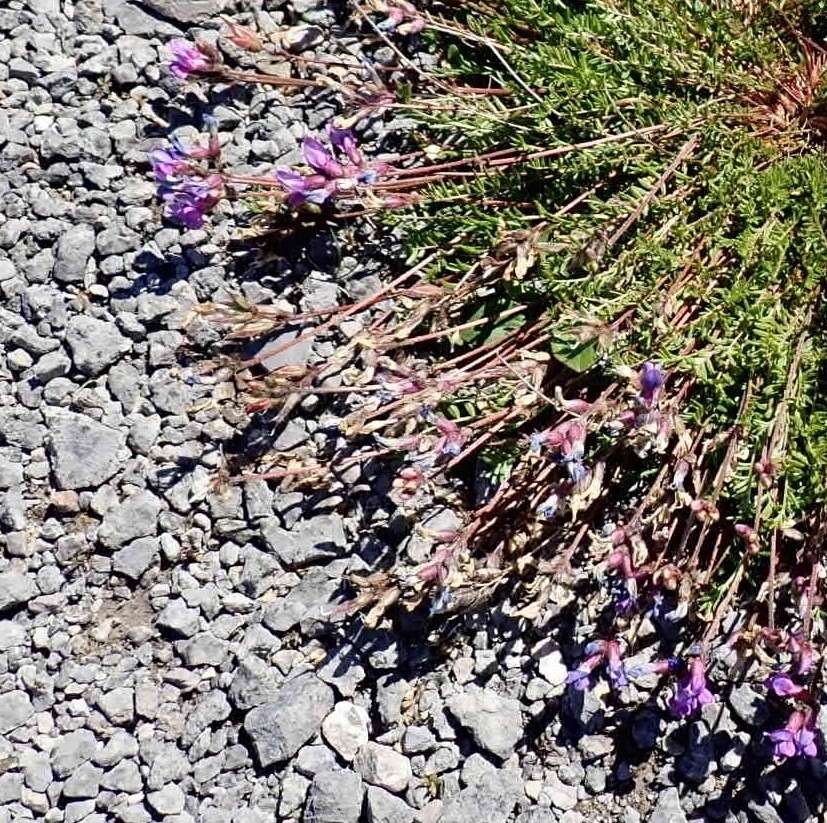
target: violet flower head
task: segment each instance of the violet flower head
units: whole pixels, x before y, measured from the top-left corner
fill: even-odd
[[[612,687],[616,689],[622,688],[628,685],[628,680],[626,671],[620,655],[620,647],[617,641],[607,641],[605,653],[606,666],[609,680]]]
[[[177,77],[183,80],[187,80],[191,74],[205,74],[214,71],[216,66],[215,58],[200,45],[191,43],[181,38],[175,38],[168,45],[173,58],[169,65],[171,72]]]
[[[678,683],[675,692],[669,704],[671,710],[677,717],[688,717],[697,711],[701,707],[714,701],[714,697],[707,687],[703,661],[696,656],[689,665],[689,670]]]
[[[311,137],[305,137],[302,144],[302,152],[305,162],[317,172],[329,178],[334,179],[342,177],[344,173],[343,167],[333,156],[330,152],[318,139]]]
[[[364,160],[358,148],[356,139],[353,133],[350,129],[343,129],[330,125],[327,130],[328,137],[333,147],[344,153],[353,164],[360,167],[364,164]]]
[[[316,175],[304,176],[289,169],[279,169],[276,173],[276,178],[288,195],[287,201],[289,205],[295,208],[307,204],[322,205],[330,198],[333,192],[328,180],[323,175]]]
[[[812,717],[809,712],[793,711],[785,727],[766,734],[768,739],[773,743],[773,753],[776,758],[790,758],[800,756],[815,757],[818,753],[815,731],[812,727]]]
[[[665,375],[659,366],[651,361],[646,361],[639,372],[640,395],[641,399],[645,405],[651,407],[656,401],[665,382]]]
[[[155,149],[150,152],[150,157],[156,181],[162,184],[170,184],[181,179],[188,172],[190,165],[188,158],[174,146],[170,149]]]
[[[777,672],[770,675],[765,681],[764,685],[777,696],[782,697],[795,696],[806,690],[803,687],[795,683],[790,675],[786,672]]]
[[[206,212],[219,202],[223,194],[224,186],[222,178],[218,175],[211,175],[203,179],[188,179],[174,186],[162,186],[160,193],[165,202],[165,210],[168,217],[175,220],[190,229],[202,228]]]
[[[603,659],[603,651],[593,654],[585,659],[574,669],[569,671],[566,678],[566,683],[578,691],[585,691],[590,688],[594,671]]]

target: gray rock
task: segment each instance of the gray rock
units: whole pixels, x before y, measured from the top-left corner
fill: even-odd
[[[558,814],[547,808],[538,807],[534,807],[519,814],[514,823],[557,823],[558,819]]]
[[[110,365],[117,361],[127,351],[131,348],[131,342],[121,335],[114,323],[104,321],[85,315],[78,315],[71,318],[67,325],[66,342],[70,350],[75,367],[86,376],[98,376]]]
[[[256,656],[250,655],[239,661],[228,694],[230,700],[236,708],[243,710],[251,709],[264,703],[272,702],[277,696],[279,691],[281,678],[277,670]]]
[[[314,777],[309,790],[305,819],[314,821],[314,823],[357,823],[360,817],[363,803],[364,787],[359,776],[347,770],[336,769],[319,772]]]
[[[58,740],[51,752],[51,760],[52,768],[56,776],[60,778],[66,777],[75,771],[78,767],[92,758],[97,747],[97,742],[93,733],[86,729],[80,729],[64,735]]]
[[[6,734],[26,723],[34,713],[34,708],[28,695],[23,690],[15,690],[0,695],[0,735]]]
[[[203,665],[220,666],[225,660],[229,651],[229,644],[225,640],[217,638],[211,632],[202,632],[189,639],[180,642],[177,647],[187,666],[199,666]]]
[[[200,609],[188,607],[183,599],[175,598],[169,602],[165,608],[158,615],[155,625],[182,637],[191,637],[198,632],[200,625]]]
[[[84,799],[97,797],[99,791],[101,778],[103,774],[103,770],[95,766],[90,762],[85,762],[73,770],[63,786],[63,795],[68,798],[75,799]]]
[[[286,597],[277,600],[264,611],[263,622],[265,626],[275,632],[287,632],[304,619],[309,618],[321,619],[325,613],[330,611],[333,594],[340,588],[340,582],[328,576],[323,569],[312,569],[307,572],[298,585],[291,590]]]
[[[44,793],[53,780],[53,776],[48,754],[27,747],[20,755],[20,765],[23,772],[25,785],[34,792]]]
[[[265,768],[273,764],[282,762],[290,758],[309,740],[318,733],[324,718],[334,706],[333,690],[311,673],[305,673],[289,681],[282,686],[274,700],[254,708],[248,712],[244,722],[244,727],[251,740],[261,766]]]
[[[112,570],[132,580],[139,580],[145,572],[159,561],[159,547],[158,540],[153,537],[144,537],[133,541],[115,553],[112,558]]]
[[[686,823],[687,819],[680,803],[680,797],[676,788],[667,788],[660,793],[655,807],[650,818],[649,823]]]
[[[53,415],[49,422],[48,452],[56,487],[63,490],[74,490],[99,486],[113,476],[121,464],[120,450],[124,448],[125,438],[123,433],[102,424],[84,415],[61,411]]]
[[[485,750],[504,760],[512,754],[515,746],[522,735],[522,720],[519,702],[511,698],[503,697],[490,690],[474,689],[450,697],[446,704],[449,713],[466,729],[470,732],[476,744]]]
[[[125,687],[118,687],[104,694],[98,701],[98,706],[109,721],[117,725],[128,725],[135,719],[135,696],[133,688]]]
[[[767,721],[769,714],[766,699],[758,693],[747,683],[743,683],[730,691],[729,703],[737,717],[744,723],[750,726],[761,726]]]
[[[342,520],[338,515],[320,515],[300,522],[290,531],[283,529],[276,518],[266,518],[261,521],[261,534],[268,546],[284,566],[291,569],[319,563],[341,555],[345,551],[346,541]]]
[[[143,786],[143,782],[138,765],[133,760],[123,760],[103,775],[100,782],[102,787],[111,791],[120,792],[135,793],[141,791]]]
[[[397,793],[404,791],[410,782],[412,775],[411,765],[407,758],[390,747],[370,741],[357,754],[355,765],[364,780],[368,783],[388,790]]]
[[[176,784],[171,783],[158,790],[147,794],[147,802],[154,811],[161,815],[175,815],[179,814],[183,811],[185,802],[185,796],[181,788]]]
[[[485,823],[505,823],[517,802],[524,796],[520,772],[513,770],[492,768],[479,782],[473,783],[445,802],[442,815],[439,819],[439,823],[469,823],[469,821],[485,821]]]
[[[55,262],[53,272],[55,278],[61,282],[72,283],[83,283],[88,261],[95,249],[95,232],[91,226],[84,224],[78,224],[62,234],[57,244]]]
[[[218,16],[226,9],[227,0],[143,0],[143,6],[177,23],[198,23],[207,21]]]
[[[7,571],[0,574],[0,614],[12,611],[27,605],[30,600],[37,596],[38,590],[33,578],[19,572]]]
[[[367,817],[368,823],[413,823],[415,816],[414,810],[405,802],[384,789],[374,786],[369,786],[367,790]]]
[[[0,652],[6,652],[16,646],[22,646],[26,642],[26,631],[23,627],[9,620],[0,620]]]
[[[156,534],[158,527],[158,517],[163,508],[161,500],[147,490],[140,490],[117,505],[107,510],[98,532],[98,538],[103,545],[110,548],[118,548],[131,541]]]

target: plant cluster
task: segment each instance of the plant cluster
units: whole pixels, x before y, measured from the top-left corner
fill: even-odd
[[[227,193],[247,192],[256,221],[278,214],[341,221],[372,213],[404,228],[417,262],[368,299],[335,309],[298,315],[244,302],[203,309],[238,338],[263,338],[287,323],[306,322],[306,331],[268,356],[384,304],[361,333],[344,341],[321,368],[288,367],[252,377],[260,358],[242,363],[252,411],[283,405],[301,394],[344,394],[356,399],[338,427],[351,440],[374,444],[365,452],[273,469],[260,477],[317,483],[332,471],[381,457],[396,462],[395,500],[413,519],[434,498],[463,506],[462,528],[426,535],[435,545],[427,563],[351,579],[357,594],[347,609],[364,609],[371,624],[396,605],[441,615],[482,608],[508,590],[514,617],[537,617],[575,568],[588,569],[602,584],[599,631],[568,676],[572,690],[588,689],[602,671],[613,689],[645,674],[675,677],[669,709],[688,717],[715,699],[705,673],[734,654],[743,667],[764,666],[768,695],[790,704],[788,723],[767,736],[776,757],[814,756],[821,681],[823,552],[827,541],[827,362],[825,335],[827,52],[817,40],[826,20],[821,0],[754,4],[713,0],[447,1],[425,10],[390,0],[354,6],[354,20],[395,49],[398,67],[349,66],[362,82],[329,73],[338,61],[282,55],[295,71],[279,78],[227,68],[215,47],[174,40],[171,69],[181,79],[254,83],[340,94],[348,110],[320,136],[303,140],[304,166],[253,178],[221,169],[214,135],[205,147],[174,144],[152,156],[167,214],[194,228]],[[370,159],[355,137],[361,121],[400,108],[417,118],[427,142],[419,152]],[[447,64],[427,75],[407,59],[404,38],[420,34],[440,43]],[[623,661],[652,642],[639,639],[646,622],[673,653],[638,666]],[[470,467],[487,475],[489,492],[479,501],[459,492],[456,478]],[[243,49],[277,51],[253,31],[233,24],[227,36]]]

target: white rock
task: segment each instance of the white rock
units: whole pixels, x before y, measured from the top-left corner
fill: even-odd
[[[369,719],[367,712],[362,708],[348,701],[343,701],[336,704],[333,710],[324,720],[322,724],[322,733],[327,743],[347,762],[352,762],[360,748],[367,744],[369,737],[368,733]]]

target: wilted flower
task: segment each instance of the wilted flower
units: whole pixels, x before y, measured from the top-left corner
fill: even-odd
[[[650,361],[644,363],[639,374],[640,396],[642,402],[649,407],[653,406],[657,400],[661,390],[665,382],[665,375],[658,365]]]
[[[217,56],[211,48],[202,44],[194,43],[176,37],[168,45],[173,58],[169,65],[171,72],[177,77],[184,80],[188,79],[191,74],[208,74],[214,72],[217,66]]]
[[[698,709],[714,701],[714,697],[707,687],[703,661],[697,657],[690,662],[688,671],[677,685],[674,695],[670,701],[669,706],[672,712],[678,717],[686,717],[692,714]]]
[[[800,676],[804,676],[811,670],[813,663],[813,650],[812,646],[807,640],[803,640],[797,635],[792,635],[789,640],[789,647],[797,660],[796,673]]]
[[[214,174],[201,179],[186,179],[173,186],[161,185],[160,194],[165,203],[165,211],[167,216],[179,222],[188,228],[193,229],[200,228],[203,224],[205,214],[220,201],[224,191],[224,184],[223,179],[220,175]]]
[[[712,522],[717,522],[720,517],[720,513],[717,507],[712,501],[701,498],[698,498],[690,502],[690,508],[695,515],[696,519],[703,523]]]
[[[423,30],[426,24],[425,20],[414,6],[405,0],[387,0],[387,2],[377,3],[378,8],[387,15],[386,19],[378,24],[380,29],[395,31],[403,35],[414,34]]]
[[[765,686],[776,695],[782,697],[795,696],[806,690],[803,687],[795,683],[789,673],[785,672],[777,672],[770,675],[765,681]]]
[[[225,21],[231,31],[226,36],[233,44],[240,48],[253,52],[257,52],[261,50],[263,46],[261,39],[253,30],[248,27],[239,24],[227,18]]]
[[[734,526],[735,532],[745,540],[748,551],[755,553],[759,550],[759,539],[757,531],[749,525],[739,523]]]
[[[425,481],[425,477],[424,473],[420,467],[416,465],[411,465],[401,469],[393,482],[393,486],[396,491],[403,500],[408,500],[415,497]]]
[[[440,433],[440,437],[437,441],[434,448],[437,455],[447,455],[454,456],[459,455],[466,440],[466,434],[458,425],[439,415],[434,415],[431,421]]]
[[[768,738],[773,744],[773,753],[775,757],[786,758],[801,756],[813,757],[817,755],[816,734],[813,728],[812,715],[810,711],[805,712],[796,710],[792,713],[785,727],[766,734]]]

